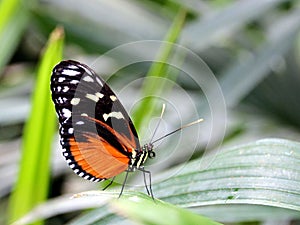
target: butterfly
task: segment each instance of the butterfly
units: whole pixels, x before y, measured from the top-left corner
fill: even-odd
[[[183,128],[182,127],[156,140],[142,146],[140,144],[137,132],[130,117],[115,94],[103,79],[99,76],[88,66],[76,61],[70,60],[60,62],[55,66],[52,72],[50,88],[52,93],[52,99],[54,103],[59,122],[60,143],[63,149],[63,155],[69,165],[77,175],[91,181],[98,182],[112,178],[111,181],[104,189],[108,187],[113,181],[116,175],[126,171],[126,175],[119,197],[122,193],[127,179],[128,173],[137,170],[143,171],[144,177],[144,182],[148,194],[153,198],[151,183],[151,172],[144,169],[144,164],[148,158],[154,158],[153,144],[161,139],[174,133]],[[146,174],[148,174],[150,183],[148,188],[146,181]],[[183,127],[187,127],[202,120],[198,120]]]

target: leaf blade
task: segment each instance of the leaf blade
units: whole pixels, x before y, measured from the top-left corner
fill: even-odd
[[[22,158],[20,164],[18,180],[10,199],[10,221],[13,221],[22,216],[38,203],[42,202],[46,199],[48,191],[48,186],[50,175],[50,154],[52,139],[56,124],[56,118],[50,96],[49,85],[51,70],[56,63],[62,58],[63,36],[63,30],[59,28],[52,33],[49,41],[38,69],[38,78],[32,100],[32,111],[24,129],[23,143],[22,150],[23,148]]]

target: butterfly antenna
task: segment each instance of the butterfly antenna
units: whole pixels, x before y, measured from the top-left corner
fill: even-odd
[[[155,135],[162,120],[162,117],[164,113],[165,109],[165,104],[163,104],[161,113],[159,121],[157,124],[155,129],[151,138],[150,143],[152,143],[152,141]]]
[[[201,122],[203,121],[202,117],[201,119],[199,119],[190,123],[186,124],[171,132],[159,138],[152,142],[149,143],[155,144],[154,143],[159,141],[179,131],[183,129],[191,126]]]

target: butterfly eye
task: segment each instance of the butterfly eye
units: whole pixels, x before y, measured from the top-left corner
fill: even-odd
[[[155,152],[151,151],[149,153],[149,158],[155,158],[156,155]]]

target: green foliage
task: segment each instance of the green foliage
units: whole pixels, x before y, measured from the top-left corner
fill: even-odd
[[[167,62],[171,55],[172,49],[173,51],[174,44],[178,38],[182,29],[185,19],[186,13],[186,9],[180,9],[174,20],[174,21],[168,33],[165,38],[157,57],[155,62],[153,62],[147,74],[147,77],[166,78],[177,80],[174,76],[170,77],[168,70],[169,66]],[[165,81],[164,83],[161,79],[145,79],[144,83],[141,90],[142,94],[145,98],[133,114],[134,122],[137,129],[141,128],[141,124],[149,124],[149,122],[154,113],[156,107],[158,108],[155,102],[155,96],[160,96],[162,92],[166,91],[167,86]],[[145,108],[147,110],[145,113]],[[161,105],[158,106],[161,107]]]
[[[169,177],[170,174],[174,174],[179,168],[175,168],[163,174],[164,180],[154,185],[153,190],[157,198],[178,206],[191,208],[195,212],[206,215],[219,221],[254,221],[262,219],[274,220],[285,219],[291,217],[299,218],[300,205],[299,174],[300,143],[278,139],[265,139],[259,141],[226,149],[215,156],[208,169],[201,168],[201,159],[196,160],[189,162],[179,174]],[[140,194],[126,191],[121,199],[121,206],[128,207],[117,212],[117,214],[131,218],[134,220],[139,218],[140,214],[134,218],[134,212],[142,214],[148,212],[136,212],[139,211],[147,211],[147,207],[144,208],[143,201],[139,200]],[[117,221],[121,221],[121,218],[111,216],[111,212],[102,208],[94,210],[88,213],[81,218],[72,225],[84,224],[85,219],[90,218],[89,223],[106,224],[113,224]],[[83,198],[89,197],[98,198],[99,203],[104,201],[102,197],[109,194],[100,192],[83,195]],[[159,217],[166,218],[158,212],[153,218]],[[208,157],[203,160],[210,160]],[[171,211],[173,206],[169,206]],[[116,193],[113,197],[117,197]]]
[[[0,136],[7,127],[15,132],[14,140],[6,140],[0,144],[0,171],[1,177],[0,192],[0,207],[4,209],[6,197],[16,177],[17,181],[10,197],[10,222],[30,212],[15,224],[24,224],[46,219],[61,214],[84,210],[71,224],[127,224],[133,221],[142,224],[194,224],[202,224],[218,224],[199,215],[203,215],[217,221],[241,224],[248,221],[254,221],[258,224],[273,220],[275,225],[278,220],[289,224],[291,220],[299,220],[300,202],[299,140],[300,108],[298,97],[300,81],[299,77],[300,57],[299,39],[300,21],[299,1],[277,0],[225,1],[221,0],[207,1],[190,0],[148,1],[49,1],[45,4],[37,2],[34,7],[17,0],[1,0],[0,5],[0,67],[4,72],[0,79],[10,79],[15,87],[8,90],[0,90]],[[181,133],[169,138],[157,153],[157,161],[149,165],[153,175],[153,191],[156,198],[155,202],[143,193],[142,187],[130,192],[126,185],[123,197],[117,201],[119,186],[112,190],[80,193],[73,199],[63,196],[45,201],[49,184],[50,163],[49,156],[52,137],[56,122],[49,94],[49,76],[53,65],[62,58],[62,39],[50,40],[39,68],[32,104],[28,101],[32,88],[29,77],[24,76],[27,82],[20,84],[12,69],[19,67],[22,75],[26,74],[37,60],[35,54],[51,31],[60,23],[66,31],[66,58],[77,59],[92,66],[104,78],[113,71],[119,72],[109,83],[115,91],[114,86],[129,87],[131,95],[119,96],[126,107],[137,102],[137,92],[141,97],[148,96],[134,109],[133,118],[139,134],[150,119],[158,115],[161,107],[159,100],[160,94],[170,93],[168,97],[177,108],[184,108],[181,119],[187,123],[199,115],[206,120],[200,127],[200,140],[192,128]],[[136,59],[154,59],[152,50],[131,47],[115,54],[105,54],[103,65],[92,64],[97,56],[126,43],[137,43],[143,40],[165,40],[155,55],[155,62],[137,63],[130,68],[119,66]],[[222,100],[217,98],[215,86],[205,80],[206,66],[200,69],[198,63],[188,56],[176,54],[174,44],[182,45],[204,60],[213,72],[223,94]],[[176,128],[179,122],[174,115],[174,110],[167,107],[165,120],[169,127]],[[226,101],[227,111],[212,112],[212,102],[207,100]],[[22,135],[22,154],[19,166],[16,155],[19,150],[13,142]],[[178,92],[180,86],[194,102],[197,114],[187,104],[187,98]],[[195,77],[184,76],[186,67],[197,75],[202,85],[196,86]],[[175,71],[168,64],[174,56],[182,66]],[[64,163],[53,173],[62,175],[70,171]],[[87,187],[79,177],[74,185],[59,184],[65,187]],[[220,122],[228,114],[225,141]],[[147,72],[147,78],[130,86],[132,80],[142,78]],[[6,211],[0,209],[0,223],[4,221]],[[174,86],[160,81],[164,79],[175,82]],[[19,128],[26,120],[26,124],[23,135]],[[188,152],[192,145],[198,146],[193,153]],[[165,217],[170,214],[175,215],[169,220]],[[20,168],[19,177],[14,171]],[[45,203],[34,208],[40,201]],[[77,193],[73,188],[67,192]],[[29,108],[31,113],[27,121]],[[9,122],[6,115],[11,115]]]
[[[179,225],[186,224],[209,225],[220,225],[220,224],[209,219],[190,212],[181,208],[175,206],[158,200],[153,201],[149,196],[138,196],[134,195],[134,196],[113,201],[111,204],[116,213],[131,219],[139,224],[152,225]]]
[[[63,31],[61,28],[57,28],[52,34],[42,56],[42,58],[37,71],[37,80],[34,93],[32,99],[32,108],[31,113],[24,130],[22,150],[22,158],[20,165],[18,179],[10,199],[10,221],[14,221],[22,216],[38,204],[46,200],[48,194],[50,173],[50,162],[52,139],[56,125],[56,117],[54,111],[53,105],[50,99],[50,93],[49,88],[51,71],[54,65],[61,60],[63,47]]]
[[[71,211],[75,209],[87,209],[93,207],[98,207],[88,212],[71,223],[72,225],[97,224],[127,224],[128,221],[124,221],[124,217],[128,218],[143,224],[176,224],[172,219],[177,218],[178,224],[218,224],[193,213],[204,214],[219,221],[239,221],[243,220],[254,221],[262,219],[275,220],[284,219],[292,217],[299,218],[300,204],[299,186],[300,181],[299,174],[300,143],[279,139],[265,139],[251,143],[229,148],[217,154],[212,161],[208,169],[202,169],[201,164],[201,159],[194,160],[188,163],[178,174],[170,176],[178,171],[178,167],[163,173],[161,179],[162,181],[153,185],[153,191],[157,198],[153,201],[150,196],[134,191],[124,191],[123,195],[118,200],[119,191],[91,191],[77,194],[71,201],[64,198],[46,204],[38,210],[34,211],[21,221],[20,224],[25,224],[40,218],[52,216],[58,213]],[[175,207],[175,206],[191,208],[194,213]],[[164,217],[170,213],[174,214],[174,218]],[[53,207],[57,210],[49,214]],[[207,156],[204,160],[210,160]],[[199,221],[190,223],[188,221]]]
[[[21,39],[23,33],[25,29],[28,24],[29,18],[29,14],[26,8],[23,4],[21,0],[2,0],[0,3],[0,43],[2,43],[1,47],[0,56],[0,72],[2,71],[4,66],[10,59],[17,46]]]

